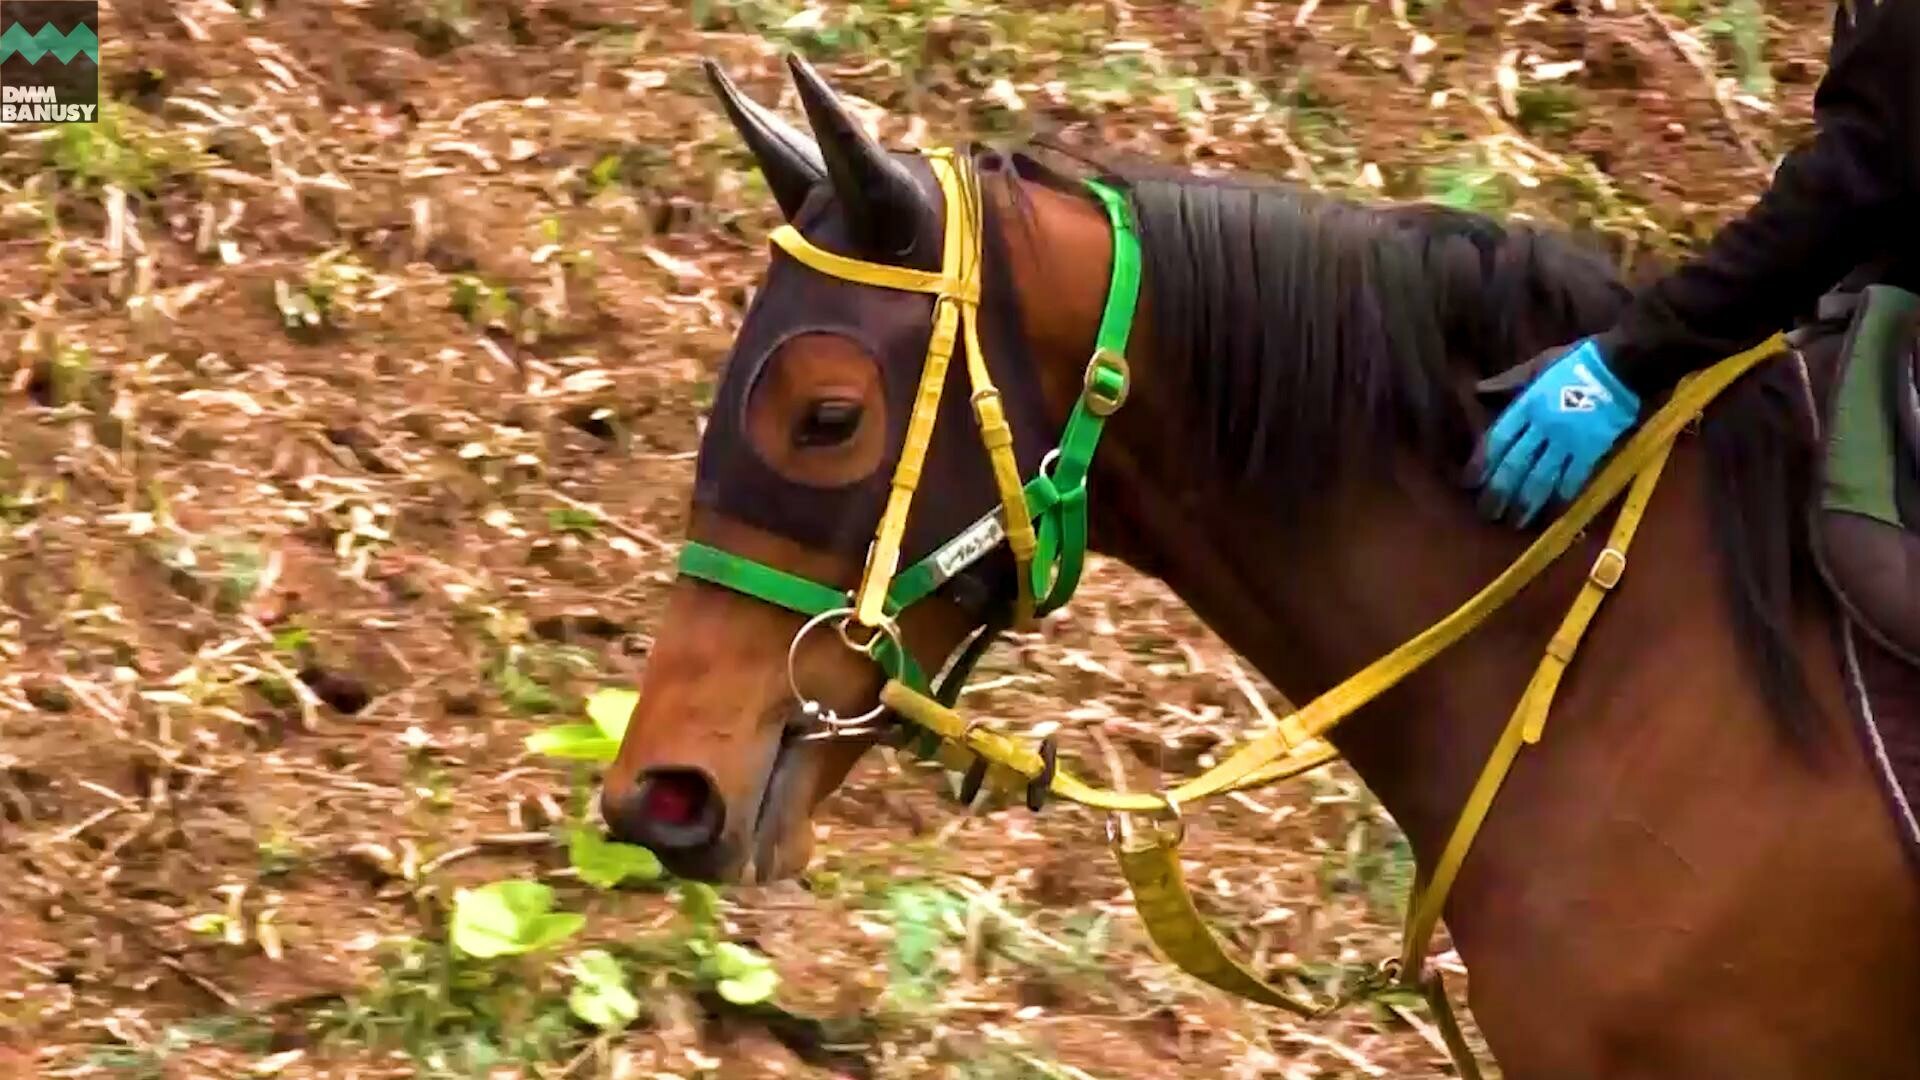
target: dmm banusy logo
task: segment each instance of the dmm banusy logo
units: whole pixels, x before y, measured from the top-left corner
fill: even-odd
[[[98,119],[99,83],[99,16],[97,0],[0,0],[0,123],[92,123]]]

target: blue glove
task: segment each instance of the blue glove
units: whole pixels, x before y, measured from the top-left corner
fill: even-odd
[[[1487,518],[1499,519],[1517,507],[1520,527],[1529,524],[1557,491],[1561,501],[1573,499],[1620,436],[1638,420],[1640,399],[1609,370],[1596,342],[1589,338],[1578,342],[1545,369],[1500,415],[1488,433],[1480,482],[1485,488],[1479,507]]]

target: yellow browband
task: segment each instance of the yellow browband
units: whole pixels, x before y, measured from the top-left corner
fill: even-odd
[[[978,333],[982,256],[981,209],[977,185],[963,171],[971,166],[948,149],[924,151],[942,190],[945,213],[942,270],[938,273],[867,262],[832,253],[815,246],[790,225],[777,229],[770,238],[791,256],[823,274],[866,285],[935,295],[936,305],[933,328],[900,459],[891,482],[890,492],[854,598],[854,619],[873,630],[889,622],[884,600],[898,568],[911,504],[920,482],[950,362],[960,335],[964,334],[974,413],[1004,510],[1006,537],[1016,565],[1017,594],[1013,625],[1021,628],[1031,623],[1034,604],[1030,568],[1037,542],[1001,397],[988,369]]]
[[[1180,830],[1153,829],[1144,840],[1115,832],[1115,852],[1150,937],[1169,959],[1197,978],[1242,997],[1309,1016],[1319,1016],[1391,983],[1420,989],[1430,1004],[1461,1076],[1477,1080],[1481,1073],[1462,1035],[1439,973],[1426,970],[1425,955],[1449,892],[1520,748],[1539,740],[1559,682],[1600,605],[1622,576],[1628,549],[1680,431],[1735,379],[1785,347],[1777,335],[1684,381],[1558,519],[1502,574],[1450,615],[1293,713],[1221,763],[1161,794],[1121,792],[1086,783],[1062,766],[1052,771],[1051,793],[1070,801],[1118,813],[1155,813],[1174,817],[1197,800],[1298,775],[1339,756],[1323,739],[1327,732],[1478,627],[1570,548],[1580,535],[1622,492],[1627,492],[1607,543],[1558,629],[1483,768],[1438,860],[1410,900],[1402,955],[1383,964],[1380,977],[1320,1006],[1280,989],[1230,955],[1202,919],[1185,883],[1178,853]],[[964,334],[976,421],[993,466],[1019,586],[1015,626],[1029,623],[1034,605],[1030,573],[1036,539],[998,389],[992,382],[978,336],[982,252],[981,206],[965,160],[945,149],[924,152],[942,191],[945,213],[942,268],[938,273],[866,262],[821,250],[789,225],[775,231],[771,239],[791,256],[823,274],[862,284],[936,296],[934,326],[899,464],[854,600],[854,618],[870,630],[888,626],[885,598],[898,567],[907,519],[921,476],[952,354]],[[885,706],[944,740],[943,760],[962,768],[976,755],[992,764],[995,787],[1021,791],[1050,767],[1032,748],[973,723],[896,679],[880,692]]]

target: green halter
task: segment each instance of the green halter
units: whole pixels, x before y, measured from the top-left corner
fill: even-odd
[[[1087,479],[1106,421],[1127,398],[1130,374],[1125,355],[1137,305],[1141,273],[1140,247],[1124,196],[1107,184],[1091,179],[1085,182],[1105,207],[1112,228],[1113,254],[1108,294],[1080,396],[1073,407],[1058,445],[1021,489],[1038,540],[1027,568],[1036,616],[1064,606],[1078,586],[1087,552]],[[681,575],[719,585],[816,620],[836,612],[852,612],[854,594],[707,544],[689,541],[683,549],[677,566]],[[992,551],[1008,537],[1004,508],[996,508],[915,564],[900,572],[886,589],[884,611],[889,623]],[[1005,627],[988,626],[961,649],[936,693],[925,670],[891,632],[875,635],[864,648],[883,669],[916,690],[951,705],[976,660]],[[776,234],[775,241],[816,269],[859,283],[924,292],[940,291],[943,299],[951,299],[952,281],[915,271],[864,263],[820,251],[789,228]],[[957,211],[949,197],[948,215]]]

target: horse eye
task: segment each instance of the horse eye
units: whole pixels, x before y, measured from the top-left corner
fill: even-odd
[[[860,401],[845,399],[826,399],[812,402],[794,428],[792,439],[795,447],[812,448],[838,445],[851,440],[859,427],[862,416],[862,407]]]

